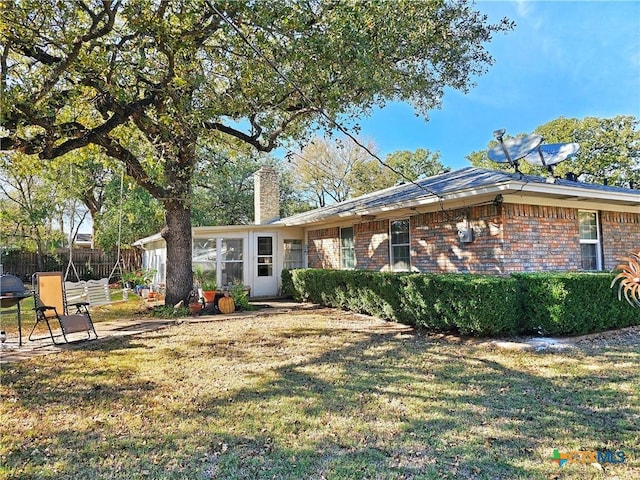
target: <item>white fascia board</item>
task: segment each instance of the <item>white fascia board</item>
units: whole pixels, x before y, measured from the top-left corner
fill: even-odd
[[[566,196],[567,200],[594,202],[602,201],[620,204],[622,203],[627,204],[632,209],[636,207],[640,208],[640,192],[610,192],[594,189],[585,189],[578,186],[568,186],[564,185],[524,183],[519,191],[523,193],[533,193],[554,196]]]
[[[426,206],[440,203],[444,205],[451,202],[472,198],[485,198],[493,195],[502,194],[513,189],[506,184],[501,184],[480,188],[476,188],[458,191],[440,196],[440,197],[433,195],[415,200],[404,201],[386,205],[382,207],[374,209],[364,209],[356,211],[358,216],[367,215],[374,215],[380,213],[385,213],[390,211],[415,207]]]
[[[132,243],[132,246],[144,248],[144,245],[155,242],[160,240],[164,240],[160,233],[156,233],[156,234],[140,239]]]

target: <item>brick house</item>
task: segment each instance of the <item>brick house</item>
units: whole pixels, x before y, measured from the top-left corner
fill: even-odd
[[[256,172],[256,226],[194,227],[194,246],[203,238],[242,239],[242,265],[236,265],[239,280],[250,286],[254,295],[272,295],[278,293],[281,269],[300,267],[392,271],[482,273],[501,274],[528,271],[589,271],[614,269],[621,257],[640,248],[640,191],[563,179],[538,177],[469,167],[422,180],[393,187],[333,205],[281,219],[277,219],[277,181],[270,170]],[[220,268],[220,258],[225,255],[224,246],[219,242],[214,256]],[[148,238],[137,243],[149,246]],[[225,281],[221,270],[219,274],[222,285]],[[194,264],[198,258],[194,248]]]

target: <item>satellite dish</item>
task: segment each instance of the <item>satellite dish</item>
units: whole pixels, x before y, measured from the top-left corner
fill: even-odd
[[[561,162],[574,155],[578,152],[580,147],[578,143],[559,143],[555,144],[541,145],[536,149],[524,157],[524,160],[533,165],[547,167],[551,172],[551,167]]]
[[[505,129],[495,130],[494,135],[500,143],[488,151],[488,158],[497,163],[508,163],[518,171],[518,160],[526,156],[540,145],[542,141],[542,136],[534,134],[529,135],[524,137],[514,138],[503,140]]]

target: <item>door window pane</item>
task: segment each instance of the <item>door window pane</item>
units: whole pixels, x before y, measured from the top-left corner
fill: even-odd
[[[258,237],[258,255],[272,255],[272,237]]]
[[[273,276],[273,237],[264,237],[258,237],[257,242],[258,242],[257,271],[258,277]]]

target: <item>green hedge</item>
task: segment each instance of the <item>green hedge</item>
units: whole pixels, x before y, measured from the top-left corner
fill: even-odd
[[[302,269],[282,272],[283,292],[297,299],[367,314],[426,328],[432,331],[456,331],[462,334],[480,336],[493,336],[532,333],[562,335],[581,334],[632,325],[640,325],[640,311],[617,299],[616,291],[610,288],[612,274],[521,274],[506,276],[459,274],[400,274],[353,270]]]
[[[526,321],[524,332],[535,332],[552,335],[579,335],[640,324],[640,309],[631,307],[625,300],[620,301],[617,296],[617,287],[611,289],[611,284],[614,274],[604,273],[534,273],[511,275],[520,282],[524,317]]]

